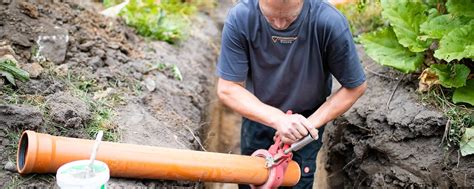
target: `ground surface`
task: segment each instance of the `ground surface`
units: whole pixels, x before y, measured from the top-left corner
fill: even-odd
[[[347,187],[396,188],[413,188],[436,187],[442,188],[457,187],[472,187],[474,183],[474,156],[460,157],[456,150],[445,150],[442,141],[447,120],[440,111],[428,104],[424,104],[419,95],[415,94],[417,78],[406,77],[401,81],[388,105],[390,97],[398,83],[394,78],[402,79],[404,77],[399,73],[375,64],[359,48],[359,53],[363,60],[363,64],[371,73],[367,72],[369,88],[363,97],[343,116],[328,127],[325,139],[326,147],[328,151],[326,166],[328,173],[328,182],[332,188]],[[386,79],[384,75],[393,79]]]
[[[214,76],[213,72],[216,59],[219,32],[218,27],[209,16],[201,13],[193,19],[191,33],[186,40],[173,46],[164,42],[148,40],[138,36],[120,20],[107,18],[100,15],[94,7],[73,2],[59,3],[30,3],[18,1],[0,4],[0,37],[2,46],[13,50],[7,52],[18,60],[19,66],[30,72],[32,79],[26,82],[18,82],[18,86],[12,86],[1,79],[0,126],[1,155],[0,188],[7,187],[35,186],[48,188],[54,185],[54,175],[48,175],[20,177],[11,166],[15,162],[14,155],[19,132],[26,129],[57,135],[85,138],[92,138],[91,129],[104,129],[116,134],[106,139],[122,142],[183,149],[202,150],[200,143],[204,126],[209,122],[208,107],[212,99],[211,88],[214,84]],[[111,187],[174,187],[195,188],[202,185],[198,183],[161,181],[113,179],[109,183]],[[182,76],[182,82],[178,78],[172,67],[178,68]],[[40,50],[40,56],[35,55]]]

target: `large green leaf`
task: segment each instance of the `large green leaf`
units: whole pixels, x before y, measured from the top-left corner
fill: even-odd
[[[448,0],[446,4],[446,5],[448,12],[452,14],[457,16],[461,16],[474,17],[474,1],[470,0]]]
[[[416,71],[423,62],[423,53],[413,53],[408,49],[399,44],[396,37],[394,32],[389,28],[383,28],[381,30],[361,35],[360,40],[369,56],[380,64],[393,67],[405,73]]]
[[[418,37],[421,36],[420,31],[420,25],[426,21],[428,17],[428,7],[424,4],[419,1],[413,0],[381,0],[383,9],[382,14],[386,19],[388,19],[399,41],[399,43],[408,48],[413,52],[422,52],[428,48],[431,43],[431,40],[422,40]]]
[[[448,14],[449,15],[441,15],[428,20],[422,24],[421,23],[420,30],[421,32],[425,33],[431,38],[440,39],[454,29],[460,27],[465,24],[470,20],[468,19],[461,19],[460,17],[456,17],[452,15]]]
[[[439,49],[436,50],[434,55],[436,58],[445,60],[449,62],[453,60],[459,60],[463,58],[469,58],[474,59],[474,24],[472,21],[469,25],[465,25],[454,29],[441,39],[439,45]]]
[[[461,87],[466,85],[466,81],[468,76],[470,72],[470,70],[466,65],[460,64],[433,64],[430,66],[430,70],[432,70],[437,75],[441,85],[447,88],[452,88],[452,87],[456,88]]]
[[[452,99],[454,103],[461,103],[459,102],[467,103],[473,105],[474,105],[474,79],[472,79],[465,82],[467,83],[466,86],[459,88],[456,89],[453,95]]]
[[[474,154],[474,128],[466,128],[466,129],[461,139],[460,143],[460,147],[461,155],[464,156],[472,154]]]

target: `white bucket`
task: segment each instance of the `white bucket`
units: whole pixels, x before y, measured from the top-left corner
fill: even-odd
[[[110,172],[108,166],[103,162],[95,160],[93,166],[94,174],[93,174],[86,178],[87,173],[90,160],[78,160],[80,161],[75,161],[65,164],[59,168],[56,174],[56,178],[58,186],[62,189],[105,189],[108,181],[110,177]]]

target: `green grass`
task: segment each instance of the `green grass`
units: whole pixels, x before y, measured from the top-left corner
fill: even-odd
[[[118,141],[119,137],[117,129],[112,120],[114,119],[115,113],[113,110],[114,106],[121,103],[124,99],[118,94],[108,95],[103,98],[95,100],[92,97],[92,92],[97,90],[97,84],[94,80],[86,79],[82,77],[76,77],[68,73],[67,80],[67,85],[72,95],[80,99],[87,104],[91,113],[91,119],[85,125],[85,130],[90,138],[95,138],[96,134],[101,130],[104,131],[104,135],[103,140],[110,141]]]

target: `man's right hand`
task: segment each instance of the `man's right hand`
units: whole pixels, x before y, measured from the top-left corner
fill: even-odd
[[[310,131],[313,138],[318,136],[318,132],[304,116],[297,114],[285,114],[278,117],[274,122],[273,126],[277,131],[277,135],[280,135],[283,143],[287,144],[291,144],[299,140],[308,135],[308,131]]]

